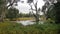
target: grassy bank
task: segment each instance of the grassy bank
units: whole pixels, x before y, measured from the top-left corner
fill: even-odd
[[[18,18],[13,18],[12,21],[16,21],[16,20],[20,21],[29,20],[35,20],[35,18],[33,17],[22,17]],[[7,21],[11,19],[6,18],[5,20]]]
[[[17,20],[34,20],[34,17],[20,17],[22,18],[17,18]]]
[[[20,24],[9,22],[4,22],[2,23],[1,21],[0,26],[0,34],[60,34],[60,24],[56,25],[58,24],[46,24],[34,25],[23,26]]]
[[[31,20],[35,20],[35,18],[33,17],[22,17],[18,18],[13,18],[12,21],[16,21],[16,20],[20,21]],[[40,18],[40,20],[45,20],[45,18]],[[11,19],[6,18],[5,20],[7,21]]]

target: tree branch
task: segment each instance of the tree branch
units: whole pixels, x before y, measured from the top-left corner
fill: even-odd
[[[15,1],[15,0],[7,6],[7,8],[13,5]]]

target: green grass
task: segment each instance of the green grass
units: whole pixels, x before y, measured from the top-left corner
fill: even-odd
[[[7,21],[9,22],[6,21],[2,23],[1,21],[0,26],[0,34],[60,34],[59,31],[60,33],[60,24],[45,24],[35,25],[37,24],[33,25],[23,26],[23,25],[16,23],[11,22]]]

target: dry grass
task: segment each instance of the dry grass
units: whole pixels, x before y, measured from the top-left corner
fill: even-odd
[[[16,20],[20,21],[23,20],[21,21],[26,20],[34,20],[34,17],[21,17],[23,18],[17,18]]]

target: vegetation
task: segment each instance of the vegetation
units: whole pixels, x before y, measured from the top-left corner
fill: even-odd
[[[35,20],[34,17],[22,17],[20,18],[15,19],[19,21],[31,20]]]
[[[8,19],[13,20],[13,18],[18,18],[19,11],[15,8],[10,8],[8,11],[7,15],[6,13],[6,18],[10,18]]]
[[[36,1],[35,5],[33,1],[34,0],[28,0],[28,2],[31,8],[33,15],[35,18],[36,22],[40,22],[39,21],[39,18],[40,8],[36,7],[38,6],[38,1]],[[35,10],[36,14],[34,14],[33,10],[34,12]],[[33,3],[33,5],[32,7],[31,3]],[[35,9],[33,9],[33,7],[34,6]],[[37,24],[38,24],[39,23],[37,23]]]
[[[2,23],[0,23],[0,34],[60,34],[60,24],[56,25],[58,24],[47,24],[49,23],[44,24],[34,25],[23,26],[22,24],[14,23],[7,21],[9,22],[6,21]]]
[[[55,18],[55,23],[60,23],[60,17],[59,19],[60,15],[60,2],[58,2],[54,5],[56,6],[54,7],[56,11]]]
[[[14,6],[14,2],[16,5],[19,0],[12,0],[14,1],[10,0],[0,0],[0,22],[3,22],[6,17],[7,11],[10,6],[11,8],[13,4]],[[6,4],[10,3],[9,4],[9,5]]]
[[[60,1],[58,0],[44,0],[45,3],[43,7],[42,8],[41,10],[40,7],[36,7],[38,6],[38,1],[34,2],[34,0],[28,0],[27,3],[27,5],[28,3],[32,12],[29,13],[30,14],[25,14],[19,13],[19,10],[14,7],[18,5],[17,3],[19,2],[19,1],[23,3],[24,3],[24,1],[16,0],[11,1],[13,0],[0,0],[0,34],[60,34]],[[36,22],[35,20],[36,24],[24,26],[24,25],[16,23],[17,22],[10,22],[14,20],[16,21],[16,20],[20,21],[23,20],[21,21],[26,20],[34,20],[35,18]],[[39,24],[39,18],[41,17],[42,20],[40,21],[45,22],[43,24]],[[45,14],[40,16],[40,15],[39,14],[41,13],[39,13],[41,11]],[[36,13],[37,14],[33,13],[33,12],[34,10]],[[6,4],[10,3],[9,4],[9,5]],[[8,20],[6,20],[7,18]],[[33,9],[33,7],[34,7],[34,8]],[[9,19],[10,19],[11,20],[9,20]],[[58,24],[57,25],[57,23],[58,23]]]
[[[60,18],[59,18],[60,16],[59,15],[60,15],[60,1],[57,0],[55,1],[55,0],[49,0],[48,2],[47,0],[43,0],[46,1],[43,7],[42,7],[42,12],[44,12],[44,16],[46,17],[46,20],[50,19],[56,22],[55,23],[60,23]],[[57,2],[56,1],[57,1]],[[50,2],[50,3],[49,3]],[[47,10],[46,10],[47,9]]]
[[[34,17],[33,14],[31,14],[30,12],[26,14],[22,13],[21,13],[17,16],[21,18],[22,17]]]

